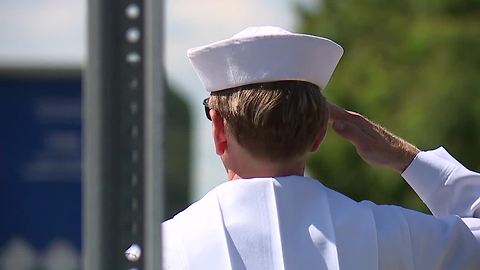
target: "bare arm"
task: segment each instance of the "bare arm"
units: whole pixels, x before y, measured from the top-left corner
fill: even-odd
[[[327,103],[329,114],[329,121],[332,125],[333,130],[339,135],[352,143],[356,148],[358,154],[367,162],[372,165],[386,166],[394,169],[401,173],[405,170],[420,151],[415,146],[396,136],[377,124],[374,123],[360,114],[346,110],[334,104]]]
[[[333,104],[328,104],[330,122],[334,131],[340,136],[348,140],[355,146],[358,153],[369,164],[389,167],[398,171],[426,204],[435,216],[458,215],[462,217],[480,217],[480,174],[467,169],[459,163],[442,148],[433,151],[421,152],[416,147],[369,120],[360,114],[346,110]]]

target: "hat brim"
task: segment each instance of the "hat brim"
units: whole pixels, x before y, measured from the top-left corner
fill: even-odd
[[[325,38],[308,35],[291,33],[287,35],[258,36],[227,39],[204,46],[190,49],[187,54],[202,83],[207,91],[216,91],[256,83],[289,80],[297,80],[310,82],[317,85],[322,89],[326,87],[343,53],[343,48],[331,40]]]

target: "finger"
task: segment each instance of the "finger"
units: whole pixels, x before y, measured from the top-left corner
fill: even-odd
[[[368,145],[370,145],[374,142],[371,136],[358,126],[351,122],[340,120],[334,120],[332,124],[333,130],[340,136],[349,141],[353,144],[358,148],[363,148]]]
[[[365,120],[365,116],[364,118],[361,114],[351,111],[347,110],[335,104],[328,102],[327,101],[327,105],[329,112],[329,118],[330,122],[334,121],[335,120],[341,120],[350,122],[358,124],[362,124],[359,122],[364,122]]]
[[[335,121],[343,121],[355,126],[362,131],[366,135],[370,136],[373,139],[377,138],[379,135],[376,125],[362,115],[355,112],[349,111],[333,103],[327,101],[327,105],[329,113],[329,123],[333,123]]]
[[[348,112],[344,109],[335,104],[331,103],[327,101],[327,106],[329,113],[329,122],[336,120],[344,119],[347,116]]]

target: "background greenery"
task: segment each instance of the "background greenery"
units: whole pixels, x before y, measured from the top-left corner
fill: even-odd
[[[166,200],[164,217],[165,215],[165,220],[172,217],[177,213],[183,210],[189,203],[188,197],[190,193],[191,155],[191,113],[188,105],[171,84],[165,84],[166,94],[166,106],[165,110],[166,116],[166,140],[165,148],[166,150],[165,159],[165,190]]]
[[[342,106],[361,113],[423,149],[432,149],[442,145],[461,162],[473,169],[480,170],[480,0],[325,0],[315,9],[297,8],[301,22],[299,31],[329,37],[344,47],[345,53],[329,85],[324,93],[328,99]],[[348,195],[357,200],[367,199],[384,204],[399,204],[407,207],[426,211],[425,207],[398,174],[389,170],[369,167],[356,155],[353,147],[330,132],[317,154],[311,157],[308,164],[310,173],[328,186]]]

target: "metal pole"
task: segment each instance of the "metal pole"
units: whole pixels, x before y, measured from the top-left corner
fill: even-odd
[[[145,143],[148,147],[145,150],[145,203],[144,207],[145,219],[144,235],[145,251],[145,270],[154,270],[161,269],[161,227],[163,208],[163,193],[165,169],[164,162],[164,107],[165,99],[163,85],[164,78],[163,59],[163,8],[161,0],[145,0],[145,51],[145,103],[146,107],[145,114]]]
[[[100,30],[98,26],[99,22],[101,9],[100,10],[101,1],[88,1],[88,13],[90,21],[88,25],[88,58],[86,68],[84,72],[84,85],[82,94],[83,130],[83,151],[82,194],[83,198],[82,213],[83,255],[83,269],[101,270],[101,240],[101,227],[100,225],[102,213],[100,208],[101,202],[101,194],[99,182],[102,174],[101,167],[101,160],[102,160],[100,147],[102,134],[100,111],[102,101],[101,96],[99,77],[101,73],[100,62],[93,59],[100,59],[100,51],[95,49],[101,47]]]
[[[162,113],[163,92],[162,41],[162,2],[153,0],[89,0],[88,57],[85,73],[83,105],[84,121],[83,126],[84,130],[83,217],[84,270],[124,269],[160,269],[161,246],[160,235],[162,217],[162,183],[163,169],[162,144],[163,140]],[[145,255],[128,260],[124,255],[124,251],[134,242],[142,248]],[[144,24],[148,30],[144,31]]]

